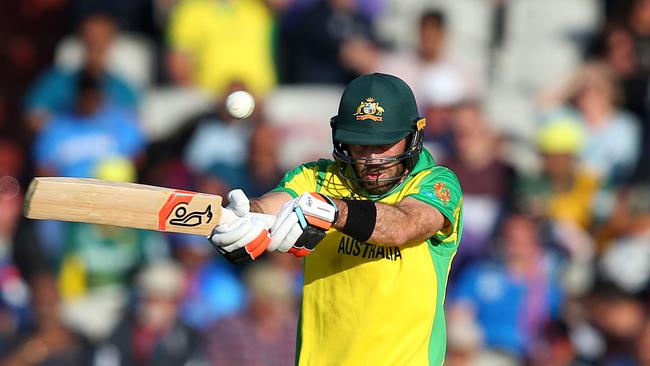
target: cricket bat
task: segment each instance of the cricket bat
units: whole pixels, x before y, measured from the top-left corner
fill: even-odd
[[[54,177],[38,177],[33,179],[26,193],[24,207],[24,215],[29,218],[89,223],[208,236],[216,225],[231,222],[238,217],[231,211],[223,209],[221,196],[141,184],[103,181],[98,179]]]

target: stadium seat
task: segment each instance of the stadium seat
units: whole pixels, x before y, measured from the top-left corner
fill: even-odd
[[[214,97],[195,89],[172,87],[161,88],[153,89],[148,92],[141,104],[140,113],[142,125],[146,133],[152,141],[158,141],[168,136],[179,128],[183,123],[193,116],[204,111],[208,111],[214,106],[216,101]]]
[[[511,40],[523,39],[527,42],[533,42],[540,39],[557,38],[585,35],[593,31],[599,23],[601,15],[598,2],[593,0],[514,0],[507,2],[506,21],[506,37]]]
[[[154,57],[152,44],[144,37],[132,34],[121,33],[116,39],[108,55],[108,69],[112,72],[122,77],[132,85],[140,90],[145,90],[150,86],[153,76],[153,63]],[[58,66],[68,70],[75,70],[79,68],[83,62],[84,56],[84,50],[78,36],[68,36],[59,44],[55,52],[55,64]]]
[[[330,118],[337,114],[338,105],[342,89],[337,86],[284,86],[276,89],[269,95],[265,103],[266,121],[280,129],[280,163],[282,168],[286,170],[294,167],[303,162],[323,158],[331,157],[332,149],[331,132],[329,124]]]

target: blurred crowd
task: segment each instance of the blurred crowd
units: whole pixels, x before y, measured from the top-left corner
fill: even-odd
[[[464,192],[464,235],[451,270],[447,297],[448,365],[650,365],[650,112],[647,93],[650,70],[650,0],[111,0],[26,0],[2,3],[0,21],[0,365],[288,365],[293,363],[303,265],[292,256],[270,255],[252,265],[234,267],[215,254],[205,238],[82,224],[27,220],[20,216],[25,189],[33,176],[91,177],[122,182],[136,182],[224,195],[239,187],[252,197],[272,189],[292,161],[310,159],[331,148],[328,134],[319,135],[291,112],[293,103],[320,115],[335,114],[337,94],[326,96],[361,74],[381,71],[402,77],[414,89],[422,115],[428,118],[424,142],[439,164],[450,167],[458,176]],[[255,113],[247,120],[233,120],[223,109],[224,96],[235,90],[248,90],[258,99]],[[290,130],[304,134],[305,139],[285,139]],[[284,103],[266,103],[283,94]],[[321,132],[329,129],[328,120],[322,119]]]

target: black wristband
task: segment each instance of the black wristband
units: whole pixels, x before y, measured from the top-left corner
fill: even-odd
[[[347,206],[347,220],[341,231],[342,232],[360,241],[365,242],[371,237],[375,227],[377,210],[374,202],[369,200],[349,200],[345,199]]]

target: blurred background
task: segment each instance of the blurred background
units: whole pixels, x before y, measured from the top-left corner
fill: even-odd
[[[21,219],[22,196],[32,176],[54,175],[136,182],[221,194],[239,186],[252,197],[275,186],[284,171],[300,163],[332,154],[328,119],[336,113],[341,88],[357,75],[377,71],[399,75],[414,88],[422,115],[429,118],[424,141],[439,163],[456,171],[464,191],[465,231],[451,272],[447,300],[449,365],[650,365],[650,143],[648,88],[650,65],[650,0],[3,0],[0,6],[0,364],[9,365],[292,365],[303,265],[292,256],[267,254],[260,264],[235,268],[216,255],[204,238],[80,224]],[[248,90],[258,98],[256,112],[247,120],[231,120],[222,107],[224,96],[235,90]]]

